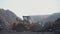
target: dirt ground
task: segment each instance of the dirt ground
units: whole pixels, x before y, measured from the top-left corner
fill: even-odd
[[[51,32],[0,32],[0,34],[54,34]]]

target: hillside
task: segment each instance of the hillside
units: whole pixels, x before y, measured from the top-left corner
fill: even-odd
[[[18,21],[20,19],[21,21],[21,19],[16,16],[12,11],[8,10],[0,9],[0,24],[3,28],[3,32],[5,30],[6,31],[10,31],[13,23],[17,23],[17,19]]]

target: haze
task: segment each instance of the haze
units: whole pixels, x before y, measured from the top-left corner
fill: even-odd
[[[8,9],[14,12],[17,16],[22,17],[24,15],[45,15],[54,13],[59,12],[60,12],[60,8],[59,5],[60,7],[59,3],[60,5],[60,0],[0,0],[0,8]]]

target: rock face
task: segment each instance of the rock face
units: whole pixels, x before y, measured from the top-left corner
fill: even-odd
[[[54,25],[55,29],[54,34],[60,34],[60,18],[59,18],[55,21]]]
[[[33,15],[35,16],[30,16],[33,23],[34,22],[35,23],[40,22],[49,17],[49,15]]]
[[[12,25],[13,23],[17,23],[17,22],[19,19],[14,13],[9,10],[0,9],[0,25],[3,26],[2,29],[3,27],[3,31],[7,31],[11,30]],[[21,19],[20,18],[20,20],[21,20]]]

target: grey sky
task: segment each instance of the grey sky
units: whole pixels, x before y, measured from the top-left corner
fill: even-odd
[[[51,14],[56,12],[60,12],[60,0],[0,0],[0,8],[9,9],[15,13],[16,15],[20,17],[24,15],[42,15]]]

